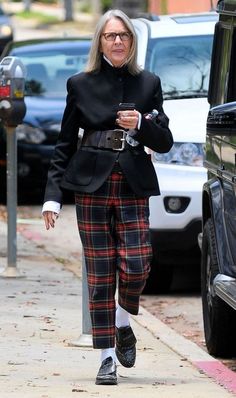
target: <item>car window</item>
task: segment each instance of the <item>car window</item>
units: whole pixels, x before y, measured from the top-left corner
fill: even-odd
[[[66,94],[66,83],[68,78],[76,73],[81,72],[84,68],[87,61],[89,48],[85,48],[83,53],[79,53],[78,49],[71,51],[65,51],[61,50],[53,51],[28,51],[15,54],[21,59],[26,68],[25,96],[30,96],[64,97]]]
[[[148,46],[146,62],[145,68],[160,76],[161,80],[164,99],[184,98],[195,97],[206,97],[208,88],[211,56],[213,36],[212,35],[188,36],[150,39]]]
[[[213,53],[214,63],[212,63],[211,76],[209,88],[209,93],[208,97],[209,103],[213,106],[236,100],[236,78],[235,74],[236,62],[236,28],[233,29],[233,35],[231,39],[232,31],[228,27],[228,25],[220,22],[216,25],[214,44],[213,45]]]
[[[235,73],[236,67],[236,30],[234,26],[232,40],[231,54],[230,67],[229,76],[229,80],[230,84],[228,86],[228,95],[227,100],[228,102],[236,100],[236,77]]]

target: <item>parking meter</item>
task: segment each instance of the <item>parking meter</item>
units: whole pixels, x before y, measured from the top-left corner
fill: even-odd
[[[7,219],[8,227],[8,266],[1,274],[2,277],[23,277],[18,271],[16,266],[17,250],[17,236],[16,232],[17,216],[17,141],[15,128],[20,122],[21,124],[26,112],[26,107],[24,101],[24,92],[26,69],[20,60],[16,57],[9,56],[2,59],[0,63],[0,118],[6,130],[7,144],[7,151],[6,155],[7,163],[7,211],[8,215]]]
[[[10,126],[15,127],[22,122],[26,112],[26,107],[24,101],[24,89],[25,85],[26,69],[22,62],[16,57],[7,56],[2,59],[0,63],[0,118],[6,126]]]

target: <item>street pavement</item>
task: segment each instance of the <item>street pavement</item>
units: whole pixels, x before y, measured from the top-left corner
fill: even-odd
[[[73,205],[64,207],[54,230],[46,231],[39,213],[28,219],[18,217],[17,228],[17,259],[15,270],[20,276],[4,278],[1,273],[0,284],[1,321],[0,328],[1,337],[0,342],[0,398],[69,398],[78,396],[85,397],[127,397],[196,398],[226,398],[234,395],[236,391],[236,377],[234,373],[193,343],[179,335],[141,307],[139,315],[131,320],[137,339],[137,361],[133,368],[127,369],[118,364],[118,386],[95,386],[95,378],[99,367],[100,353],[89,345],[83,347],[83,326],[87,313],[82,308],[82,295],[84,287],[81,279],[82,259],[81,246],[78,236]],[[8,270],[7,227],[6,222],[0,221],[0,272]],[[91,342],[91,334],[87,339]]]

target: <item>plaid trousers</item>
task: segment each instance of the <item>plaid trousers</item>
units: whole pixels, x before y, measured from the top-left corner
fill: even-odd
[[[115,313],[116,309],[115,296],[118,276],[118,301],[120,306],[132,314],[138,314],[140,296],[144,287],[150,268],[150,262],[152,253],[149,232],[149,207],[148,198],[139,198],[132,191],[122,173],[112,173],[101,187],[95,193],[75,193],[75,199],[78,227],[84,251],[89,294],[89,308],[91,317],[93,344],[93,348],[104,348],[115,347]]]

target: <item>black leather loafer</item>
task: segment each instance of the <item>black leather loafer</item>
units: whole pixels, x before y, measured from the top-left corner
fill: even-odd
[[[126,326],[124,327],[116,328],[116,354],[119,361],[123,366],[129,368],[134,366],[136,357],[136,339],[131,327],[130,326]]]
[[[117,383],[116,363],[115,362],[111,356],[103,360],[97,375],[95,384],[100,385],[116,385]]]

